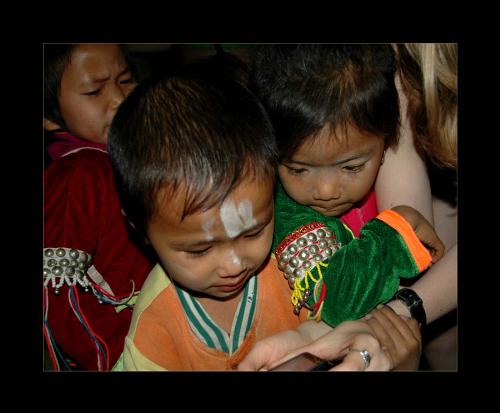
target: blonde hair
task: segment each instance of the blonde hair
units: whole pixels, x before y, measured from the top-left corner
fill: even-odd
[[[402,83],[409,95],[409,109],[417,139],[415,143],[418,149],[426,153],[436,164],[448,167],[456,168],[457,164],[457,75],[458,53],[456,43],[409,43],[402,45],[398,45],[399,64]]]

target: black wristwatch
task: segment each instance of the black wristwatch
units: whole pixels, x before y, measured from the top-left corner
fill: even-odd
[[[421,327],[426,325],[426,314],[423,306],[423,302],[416,292],[408,288],[404,288],[397,291],[393,298],[403,301],[405,303],[409,310],[412,318],[416,319]]]

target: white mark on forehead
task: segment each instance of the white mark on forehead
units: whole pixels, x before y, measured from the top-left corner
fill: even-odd
[[[253,208],[251,203],[246,198],[239,203],[238,208],[237,208],[233,201],[227,200],[223,203],[220,209],[220,216],[227,235],[231,238],[237,237],[240,233],[256,224],[256,220],[253,215]]]
[[[241,266],[241,262],[240,258],[236,255],[234,250],[231,250],[230,252],[230,256],[232,263],[236,266]]]
[[[214,237],[211,231],[215,223],[215,219],[213,218],[210,219],[206,221],[202,224],[202,228],[206,236],[206,240],[209,241],[213,240]]]

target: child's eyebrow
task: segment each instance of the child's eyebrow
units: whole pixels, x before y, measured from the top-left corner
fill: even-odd
[[[330,166],[334,166],[348,162],[354,160],[368,156],[372,154],[375,148],[373,147],[352,155],[344,159],[339,160],[328,165]],[[315,164],[314,164],[290,158],[291,159],[285,159],[281,162],[286,163],[291,163],[305,166],[314,167],[319,165]]]
[[[99,75],[99,74],[94,76],[90,76],[82,82],[82,86],[90,83],[102,83],[107,81],[112,77],[108,75]],[[119,72],[117,77],[120,77],[129,72],[130,72],[130,68],[127,66]]]

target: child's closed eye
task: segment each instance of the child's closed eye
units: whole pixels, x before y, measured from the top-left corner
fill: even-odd
[[[352,173],[359,172],[364,169],[365,164],[363,163],[364,164],[352,165],[344,166],[343,169],[348,172],[354,172]]]
[[[285,165],[289,173],[293,175],[300,175],[308,171],[304,168],[295,168]]]
[[[251,233],[245,234],[245,238],[250,238],[250,239],[259,237],[263,232],[265,227],[263,227],[258,230]]]
[[[96,89],[88,92],[82,93],[82,95],[89,96],[98,96],[100,94],[101,90],[102,89]]]
[[[208,253],[208,252],[211,248],[210,246],[201,250],[197,250],[185,251],[186,253],[195,258],[200,257]]]
[[[130,77],[130,78],[120,80],[119,83],[122,84],[132,84],[136,83],[134,79],[135,78]]]

